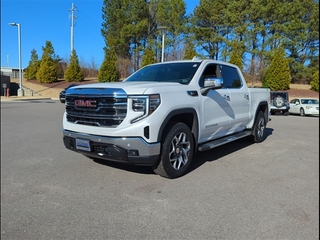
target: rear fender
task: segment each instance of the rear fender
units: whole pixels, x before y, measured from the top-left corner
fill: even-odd
[[[247,127],[249,129],[251,129],[253,126],[257,117],[258,113],[261,111],[263,112],[265,117],[266,123],[269,121],[269,105],[267,101],[263,101],[259,103],[256,109],[254,116],[248,124]]]

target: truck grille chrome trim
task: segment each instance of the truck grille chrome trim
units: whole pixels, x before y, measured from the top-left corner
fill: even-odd
[[[127,114],[127,95],[123,90],[119,89],[87,89],[71,90],[71,89],[67,92],[65,101],[66,105],[66,117],[67,121],[76,124],[78,124],[99,127],[116,127],[122,123],[125,118]]]

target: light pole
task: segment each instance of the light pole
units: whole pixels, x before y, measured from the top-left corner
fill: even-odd
[[[18,41],[19,57],[19,72],[20,86],[18,92],[18,96],[24,96],[24,92],[22,86],[22,66],[21,49],[21,25],[18,23],[8,23],[12,26],[17,26],[18,28]]]
[[[158,28],[162,33],[162,49],[161,62],[165,61],[164,60],[164,47],[165,33],[166,27],[164,26],[159,26]]]

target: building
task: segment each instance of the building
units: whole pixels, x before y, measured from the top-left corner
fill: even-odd
[[[1,67],[1,75],[8,76],[11,78],[15,79],[19,79],[19,68],[3,67]],[[24,73],[25,69],[22,69],[22,73]],[[22,77],[23,79],[23,76]]]

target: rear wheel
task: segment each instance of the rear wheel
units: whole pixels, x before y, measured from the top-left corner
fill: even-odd
[[[264,113],[261,110],[258,114],[254,124],[252,135],[253,137],[253,141],[256,143],[262,142],[265,138],[266,121]]]
[[[305,116],[305,112],[303,108],[300,108],[300,116]]]
[[[192,134],[190,130],[186,124],[182,123],[176,123],[169,129],[162,143],[162,150],[160,158],[158,164],[153,167],[153,171],[160,176],[173,179],[173,178],[177,178],[185,174],[192,160],[194,152],[194,142]]]

